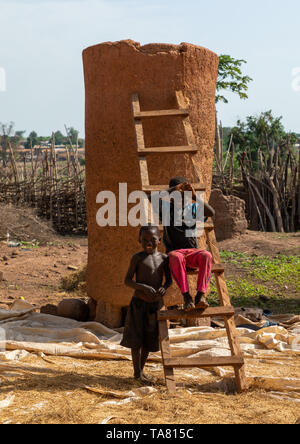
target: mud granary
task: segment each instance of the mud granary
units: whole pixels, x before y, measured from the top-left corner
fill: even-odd
[[[132,94],[138,93],[142,111],[177,108],[175,92],[181,90],[189,103],[190,117],[199,152],[195,155],[202,169],[202,181],[207,187],[206,198],[209,199],[211,187],[213,152],[215,128],[215,95],[218,67],[218,58],[216,54],[205,48],[185,43],[179,45],[163,44],[149,44],[142,46],[138,43],[130,40],[115,42],[107,42],[87,48],[83,53],[86,107],[86,158],[87,204],[89,247],[88,272],[88,295],[97,303],[96,312],[96,320],[112,327],[120,327],[122,320],[122,307],[128,305],[132,296],[132,290],[124,286],[124,280],[131,256],[140,250],[138,239],[139,228],[129,226],[99,227],[96,221],[96,215],[100,205],[96,203],[97,194],[103,190],[110,190],[118,196],[120,183],[128,183],[128,193],[141,189],[141,182],[131,104]],[[158,119],[147,119],[144,123],[145,147],[155,147],[187,145],[181,117],[162,117]],[[194,172],[188,154],[171,154],[167,156],[157,154],[148,156],[150,184],[167,184],[173,175],[182,175],[195,182]],[[174,284],[165,300],[169,306],[181,302],[181,297]]]

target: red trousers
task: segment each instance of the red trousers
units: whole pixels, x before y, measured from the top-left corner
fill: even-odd
[[[189,289],[187,275],[187,268],[195,269],[199,269],[197,288],[198,291],[205,294],[211,277],[212,259],[211,253],[205,250],[193,249],[183,249],[181,250],[176,250],[169,253],[169,260],[171,272],[182,294],[189,292]]]

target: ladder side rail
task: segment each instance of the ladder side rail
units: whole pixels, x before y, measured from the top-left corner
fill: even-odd
[[[172,393],[176,393],[176,385],[174,377],[174,371],[172,367],[165,367],[165,360],[171,359],[170,343],[168,325],[168,320],[159,320],[159,336],[161,352],[165,378],[166,383],[168,391]],[[163,312],[166,308],[164,307],[161,311]]]

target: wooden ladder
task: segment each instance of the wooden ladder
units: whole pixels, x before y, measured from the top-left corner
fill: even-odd
[[[194,309],[190,311],[180,310],[168,310],[164,307],[158,314],[159,332],[163,366],[167,388],[171,392],[176,392],[176,387],[174,376],[174,368],[189,368],[196,367],[200,368],[222,366],[233,366],[235,375],[237,389],[240,393],[248,387],[245,374],[244,361],[234,320],[234,309],[231,305],[226,284],[224,270],[221,260],[212,221],[204,223],[204,231],[208,248],[212,255],[213,261],[212,272],[214,273],[221,306],[204,310]],[[151,111],[141,111],[138,94],[132,94],[132,106],[141,178],[142,190],[147,193],[158,191],[167,190],[170,185],[150,185],[147,161],[147,156],[152,154],[189,153],[198,182],[193,185],[196,191],[205,191],[205,185],[200,181],[202,176],[200,167],[194,160],[192,155],[198,151],[189,116],[188,106],[182,91],[175,91],[178,109]],[[229,343],[231,351],[231,356],[219,357],[171,358],[168,324],[169,319],[187,319],[211,317],[211,316],[224,318]],[[182,146],[146,148],[143,129],[143,119],[164,116],[182,116],[188,146]],[[198,273],[197,271],[188,274]]]

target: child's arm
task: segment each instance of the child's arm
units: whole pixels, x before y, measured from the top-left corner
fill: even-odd
[[[187,191],[191,191],[193,200],[204,207],[204,215],[206,218],[210,217],[214,217],[215,213],[215,210],[207,203],[197,197],[195,190],[192,184],[186,183],[184,183],[177,186],[176,189],[181,192]]]
[[[164,285],[157,291],[158,295],[162,297],[164,296],[167,290],[172,284],[172,277],[169,265],[169,259],[167,255],[164,262],[164,267],[165,281]]]
[[[141,292],[140,297],[147,302],[154,302],[156,299],[156,290],[152,287],[145,284],[138,283],[135,281],[133,279],[136,272],[137,266],[139,261],[139,257],[138,255],[134,255],[131,260],[131,261],[125,280],[125,285],[126,285],[140,292]]]

